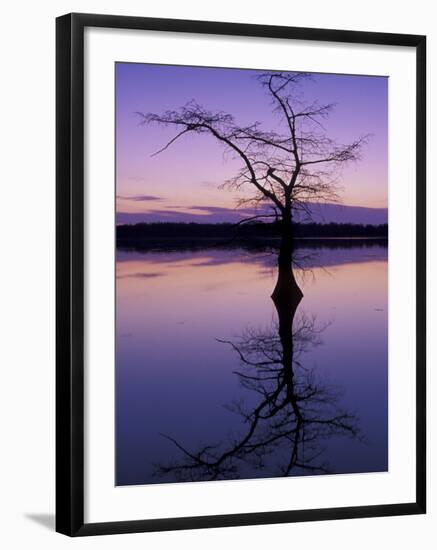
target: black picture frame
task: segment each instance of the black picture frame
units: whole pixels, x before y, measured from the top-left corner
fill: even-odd
[[[426,294],[425,188],[426,168],[426,40],[425,36],[213,22],[86,14],[67,14],[56,19],[56,97],[57,167],[56,268],[57,272],[56,307],[56,531],[71,536],[77,536],[234,526],[417,514],[426,512],[426,373],[425,368]],[[222,35],[385,45],[415,48],[417,64],[416,85],[416,193],[417,199],[416,286],[416,343],[416,497],[415,502],[335,508],[156,519],[99,523],[84,523],[84,45],[85,27],[98,27]]]

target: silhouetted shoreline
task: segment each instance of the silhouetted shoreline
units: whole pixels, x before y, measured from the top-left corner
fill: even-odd
[[[117,226],[117,248],[149,249],[190,249],[223,247],[228,248],[240,247],[247,248],[278,248],[280,243],[280,230],[278,225],[274,223],[254,223],[238,226],[226,223],[218,224],[174,223],[162,223],[123,225]],[[327,224],[308,223],[306,224],[294,224],[293,228],[294,244],[296,248],[302,247],[315,248],[325,247],[334,248],[348,248],[352,246],[387,246],[388,238],[388,225]]]

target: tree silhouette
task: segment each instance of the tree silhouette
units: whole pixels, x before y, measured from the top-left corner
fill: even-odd
[[[322,459],[323,449],[322,441],[334,435],[360,436],[355,416],[340,409],[337,391],[318,380],[314,373],[303,366],[302,359],[305,352],[320,342],[321,327],[317,327],[315,320],[303,314],[295,316],[303,295],[293,273],[293,213],[299,210],[309,215],[308,203],[334,201],[338,199],[336,182],[339,171],[345,163],[358,160],[367,137],[363,136],[348,144],[338,144],[326,134],[323,123],[333,110],[334,105],[305,101],[301,85],[312,77],[305,73],[272,73],[259,74],[257,81],[266,91],[272,103],[272,109],[279,117],[281,130],[265,130],[259,122],[244,126],[238,125],[232,115],[222,112],[210,112],[192,100],[180,109],[161,113],[140,114],[143,124],[155,123],[175,128],[177,133],[155,155],[164,152],[187,133],[206,134],[214,138],[241,161],[241,168],[224,186],[236,190],[245,189],[245,198],[238,203],[259,207],[258,214],[243,221],[252,221],[257,218],[275,218],[280,238],[277,281],[271,297],[277,313],[277,321],[267,330],[248,329],[237,341],[218,340],[228,345],[238,354],[241,368],[236,374],[243,388],[257,396],[256,406],[248,406],[241,402],[233,403],[233,410],[244,420],[242,433],[216,445],[207,444],[197,450],[190,450],[172,436],[166,435],[181,452],[182,460],[169,464],[161,464],[158,469],[161,476],[172,476],[182,481],[238,478],[246,465],[261,469],[270,456],[278,460],[278,475],[291,476],[297,471],[322,473],[330,470]]]
[[[233,115],[222,112],[212,112],[201,106],[193,100],[178,110],[170,110],[163,113],[139,113],[143,124],[155,123],[176,128],[177,132],[154,156],[166,150],[179,139],[189,133],[211,135],[241,162],[241,169],[223,186],[235,189],[244,189],[252,192],[247,198],[239,200],[239,204],[267,205],[271,213],[262,212],[250,219],[273,217],[282,222],[284,233],[291,233],[292,211],[302,210],[309,215],[308,202],[324,202],[337,200],[336,177],[341,166],[348,162],[358,160],[367,136],[362,136],[347,144],[339,144],[327,136],[322,123],[334,109],[334,104],[321,104],[316,101],[307,103],[302,95],[301,84],[312,78],[309,73],[292,72],[288,73],[272,72],[260,74],[257,78],[258,82],[266,91],[271,100],[273,111],[279,115],[281,131],[265,130],[259,122],[244,126],[238,125]]]
[[[278,282],[272,296],[286,292],[300,293],[290,269],[293,243],[292,222],[294,212],[299,210],[308,216],[312,215],[307,203],[334,201],[338,199],[336,182],[340,168],[346,163],[358,160],[368,136],[362,136],[347,144],[339,144],[327,135],[322,123],[334,109],[334,104],[324,104],[317,101],[306,102],[301,87],[302,83],[312,78],[311,74],[299,72],[271,72],[258,75],[256,80],[266,91],[271,101],[273,111],[278,114],[283,131],[265,130],[259,122],[244,126],[238,125],[233,116],[223,112],[211,112],[192,100],[179,110],[170,110],[161,114],[151,113],[138,113],[144,125],[154,123],[177,129],[177,134],[153,155],[164,152],[179,139],[189,133],[210,135],[241,161],[241,169],[223,185],[235,190],[244,189],[253,192],[239,201],[239,205],[246,204],[268,206],[256,215],[241,221],[252,221],[258,218],[274,218],[279,228],[281,242],[278,257]]]

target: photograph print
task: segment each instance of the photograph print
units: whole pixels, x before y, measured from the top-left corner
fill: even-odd
[[[117,486],[387,472],[388,459],[388,77],[375,76],[162,65],[118,62],[115,66],[116,208],[116,288],[115,449]]]

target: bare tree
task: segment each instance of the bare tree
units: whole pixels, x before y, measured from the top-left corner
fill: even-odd
[[[333,436],[361,437],[357,417],[341,408],[338,391],[318,380],[314,372],[303,366],[303,355],[319,342],[323,327],[318,327],[315,320],[304,315],[294,316],[303,296],[293,273],[292,221],[295,211],[311,216],[310,203],[338,200],[337,177],[344,164],[358,160],[367,137],[363,136],[348,144],[339,144],[328,136],[322,122],[333,112],[334,105],[306,101],[301,85],[312,76],[305,73],[275,73],[259,74],[258,82],[266,91],[279,118],[278,130],[267,130],[258,122],[244,126],[238,125],[233,116],[223,112],[211,112],[192,101],[180,109],[157,113],[140,114],[143,124],[155,123],[175,128],[175,134],[154,156],[165,151],[187,133],[210,135],[241,162],[241,167],[233,177],[222,185],[235,190],[244,191],[244,198],[238,203],[260,207],[251,219],[274,217],[281,230],[281,241],[278,256],[278,277],[272,296],[278,319],[268,330],[248,330],[236,341],[218,340],[232,347],[239,359],[241,368],[235,373],[243,388],[252,394],[249,407],[242,402],[233,403],[233,410],[242,418],[242,432],[230,439],[191,450],[171,436],[165,435],[181,451],[181,459],[176,462],[158,465],[160,475],[175,477],[182,480],[238,478],[246,466],[261,470],[267,460],[277,460],[277,474],[287,476],[299,472],[328,472],[330,466],[323,461],[323,441]]]
[[[317,102],[306,102],[302,94],[301,83],[313,77],[306,73],[285,73],[275,72],[262,74],[257,77],[259,84],[265,88],[271,100],[273,111],[279,115],[281,131],[265,130],[259,122],[244,126],[238,125],[232,115],[222,112],[211,112],[192,101],[178,110],[170,110],[161,114],[151,113],[139,113],[143,124],[155,123],[176,128],[177,134],[153,155],[164,152],[180,138],[189,133],[211,135],[241,162],[241,169],[223,186],[238,190],[253,191],[245,198],[240,200],[238,204],[269,205],[270,214],[265,209],[254,217],[273,217],[282,223],[284,235],[291,235],[292,213],[297,210],[310,214],[307,203],[333,201],[337,200],[336,177],[341,166],[348,162],[358,160],[367,136],[363,136],[348,144],[339,144],[326,135],[323,122],[333,110],[335,104],[321,104]]]
[[[347,163],[358,160],[367,136],[362,136],[347,144],[339,144],[327,136],[323,122],[334,109],[334,104],[322,104],[317,101],[306,101],[300,84],[313,77],[307,73],[292,72],[288,73],[274,72],[261,74],[256,78],[270,98],[273,111],[279,115],[280,131],[265,130],[259,122],[244,126],[238,125],[232,115],[222,112],[211,112],[192,101],[180,109],[167,111],[161,114],[151,113],[139,113],[143,124],[155,123],[176,129],[176,135],[153,155],[164,152],[179,139],[190,133],[211,135],[241,162],[241,169],[229,180],[222,185],[235,190],[244,190],[247,198],[240,199],[239,204],[261,206],[256,215],[241,221],[251,221],[257,218],[275,218],[280,228],[281,240],[278,258],[278,281],[271,297],[278,299],[283,291],[301,294],[292,274],[292,214],[299,210],[304,216],[311,217],[310,203],[338,200],[336,181],[341,167]]]

